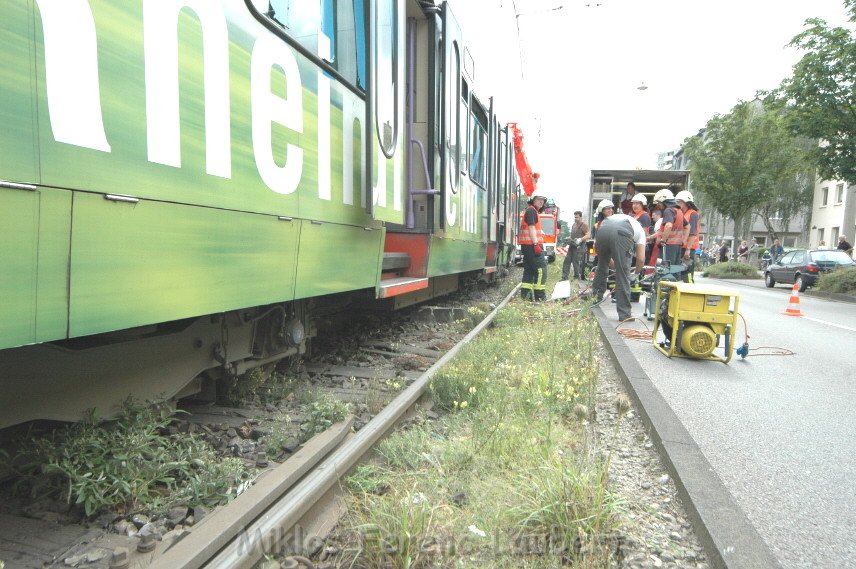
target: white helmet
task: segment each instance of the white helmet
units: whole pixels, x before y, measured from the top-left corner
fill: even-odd
[[[611,200],[607,199],[603,199],[598,205],[596,211],[597,215],[598,214],[602,213],[604,209],[609,208],[615,208],[614,204]]]
[[[644,194],[638,193],[632,197],[631,202],[637,202],[641,203],[645,208],[647,205],[647,198]]]
[[[675,197],[675,199],[681,201],[685,202],[685,203],[694,201],[693,196],[690,192],[686,190],[681,190]]]
[[[656,204],[661,203],[665,201],[674,199],[674,195],[670,190],[666,189],[661,189],[655,193],[653,199],[653,203]]]

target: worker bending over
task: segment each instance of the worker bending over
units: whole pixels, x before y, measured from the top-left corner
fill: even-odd
[[[598,262],[593,288],[595,298],[600,299],[606,291],[608,273],[610,262],[614,265],[616,282],[615,297],[619,320],[623,321],[631,317],[630,285],[633,274],[631,259],[635,257],[635,274],[639,275],[644,265],[645,256],[646,234],[637,220],[627,214],[612,214],[604,218],[597,233],[595,244]],[[598,214],[605,203],[598,206]]]

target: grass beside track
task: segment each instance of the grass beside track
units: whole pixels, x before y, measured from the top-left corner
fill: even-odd
[[[599,336],[596,323],[581,304],[530,303],[517,300],[504,307],[488,330],[463,349],[433,380],[429,390],[436,406],[445,411],[438,421],[423,421],[384,440],[378,448],[378,460],[360,466],[347,482],[351,491],[349,512],[342,524],[345,541],[336,566],[412,568],[425,567],[607,567],[614,564],[622,501],[608,490],[610,455],[603,455],[590,426],[599,369],[593,354]],[[622,398],[619,411],[623,415],[631,406]],[[558,269],[554,264],[551,276],[556,281]]]

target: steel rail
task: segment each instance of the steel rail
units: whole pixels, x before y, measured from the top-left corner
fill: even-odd
[[[423,394],[429,382],[442,367],[456,356],[460,349],[484,330],[494,319],[497,314],[517,293],[519,284],[490,314],[366,425],[352,438],[344,444],[248,527],[205,565],[205,569],[250,569],[267,554],[277,552],[280,546],[284,544],[286,535],[322,496],[326,494],[394,425],[416,402]]]

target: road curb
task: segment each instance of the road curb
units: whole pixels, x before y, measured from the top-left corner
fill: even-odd
[[[599,307],[594,310],[604,341],[626,389],[633,399],[638,413],[672,478],[697,534],[713,567],[728,569],[781,569],[781,566],[715,472],[698,446],[636,359],[615,328],[615,323],[607,319]]]
[[[807,296],[820,298],[849,303],[856,303],[856,296],[840,293],[835,293],[811,290],[810,289],[802,293]]]

